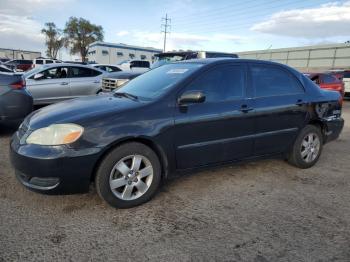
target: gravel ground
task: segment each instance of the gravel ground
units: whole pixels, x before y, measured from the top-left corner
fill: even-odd
[[[34,193],[25,189],[16,181],[13,170],[9,162],[8,147],[11,131],[2,129],[0,136],[0,261],[194,261],[350,261],[350,101],[344,104],[345,127],[341,136],[337,141],[327,144],[317,165],[307,170],[297,169],[280,160],[265,160],[230,166],[179,177],[167,182],[153,200],[141,206],[126,210],[117,210],[110,207],[98,198],[93,186],[88,194],[61,196],[48,196]]]

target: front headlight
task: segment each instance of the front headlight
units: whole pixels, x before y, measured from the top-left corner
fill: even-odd
[[[116,82],[116,86],[119,88],[120,87],[129,81],[129,79],[117,79]]]
[[[73,143],[79,139],[83,133],[84,129],[80,126],[75,124],[54,124],[47,127],[38,129],[34,131],[30,134],[26,140],[27,144],[50,145],[60,145]]]

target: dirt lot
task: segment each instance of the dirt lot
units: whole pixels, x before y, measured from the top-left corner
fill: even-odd
[[[61,261],[65,260],[78,261],[275,261],[350,261],[350,101],[344,105],[345,127],[341,137],[336,141],[326,145],[317,166],[307,170],[297,169],[280,160],[266,160],[236,165],[198,173],[173,179],[163,186],[161,191],[151,202],[133,209],[123,210],[112,209],[100,200],[93,187],[87,195],[47,196],[31,192],[22,187],[16,180],[8,158],[8,147],[11,130],[2,130],[0,136],[0,261]]]

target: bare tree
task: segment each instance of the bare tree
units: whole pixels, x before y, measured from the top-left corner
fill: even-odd
[[[56,59],[57,57],[58,52],[64,45],[65,39],[64,39],[62,30],[57,28],[55,24],[53,22],[49,22],[45,24],[45,28],[44,28],[40,31],[45,35],[46,39],[46,47],[47,45],[46,55],[51,58]]]
[[[69,21],[66,24],[64,31],[65,36],[67,40],[65,45],[70,48],[70,54],[80,54],[83,63],[85,62],[88,53],[89,45],[96,41],[102,41],[104,36],[103,35],[103,28],[100,26],[92,24],[87,20],[82,18],[70,17]]]

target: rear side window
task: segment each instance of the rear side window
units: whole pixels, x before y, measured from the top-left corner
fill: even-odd
[[[53,62],[53,60],[46,60],[46,64],[54,63]]]
[[[350,71],[345,71],[344,73],[344,77],[342,78],[350,78]]]
[[[75,78],[89,77],[93,77],[101,74],[101,72],[88,68],[80,67],[71,67],[71,70],[70,77]]]
[[[323,83],[328,84],[338,82],[338,79],[335,77],[331,75],[322,75],[322,77],[321,78]]]
[[[255,97],[263,97],[284,95],[297,94],[304,92],[303,88],[297,80],[288,72],[275,66],[263,65],[251,65],[251,73],[253,89],[255,90]]]
[[[244,94],[245,78],[245,72],[244,67],[240,66],[230,65],[223,65],[211,70],[193,81],[186,89],[187,91],[194,90],[202,91],[206,97],[206,102],[217,102],[231,100],[235,99],[242,98]]]

